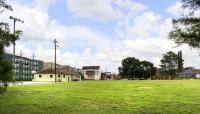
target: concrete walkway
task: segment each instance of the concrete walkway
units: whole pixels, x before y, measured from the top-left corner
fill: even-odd
[[[9,85],[28,85],[41,84],[45,84],[56,83],[54,82],[39,82],[25,81],[17,81],[15,84],[13,83]]]

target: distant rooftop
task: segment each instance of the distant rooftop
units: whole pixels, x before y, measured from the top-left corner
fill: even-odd
[[[15,55],[15,58],[20,58],[32,60],[34,59],[33,58],[29,57],[19,56],[20,55]],[[13,54],[9,53],[5,53],[4,57],[5,56],[9,56],[13,57]],[[42,60],[35,59],[34,60],[38,61],[42,61],[43,62]]]
[[[82,70],[93,69],[99,69],[101,67],[99,66],[84,66],[83,65]]]

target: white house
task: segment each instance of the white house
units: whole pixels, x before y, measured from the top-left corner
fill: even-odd
[[[186,67],[188,68],[184,68],[184,70],[179,74],[180,76],[180,78],[188,78],[186,79],[191,78],[196,78],[196,75],[195,68],[191,67]]]
[[[196,69],[196,78],[200,78],[200,69]]]
[[[101,79],[101,75],[100,66],[83,66],[82,69],[82,73],[85,79],[88,80],[100,80]]]

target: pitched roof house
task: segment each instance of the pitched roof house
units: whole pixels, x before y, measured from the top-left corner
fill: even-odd
[[[47,82],[55,82],[53,81],[60,82],[64,82],[73,81],[75,79],[80,80],[81,78],[82,77],[77,77],[76,73],[67,69],[57,69],[56,72],[56,77],[55,74],[55,69],[48,68],[50,69],[45,69],[36,73],[33,75],[33,79],[32,81]]]
[[[196,73],[194,68],[192,67],[186,67],[188,68],[184,68],[184,70],[179,74],[180,76],[180,78],[196,78]]]
[[[100,66],[83,66],[82,69],[82,73],[85,79],[88,80],[100,80],[101,79],[101,75]]]
[[[196,78],[200,78],[200,69],[197,69],[195,70],[196,74]]]
[[[108,72],[105,72],[101,73],[101,80],[120,80],[122,77],[119,75],[114,73]]]

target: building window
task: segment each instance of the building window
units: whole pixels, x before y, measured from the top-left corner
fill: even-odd
[[[65,75],[63,75],[63,78],[65,78]]]
[[[42,75],[39,75],[39,78],[42,78]]]
[[[53,78],[53,75],[50,75],[50,78]]]
[[[58,75],[58,78],[60,78],[60,75]]]

